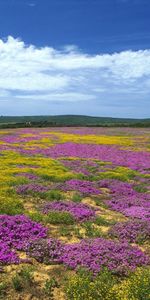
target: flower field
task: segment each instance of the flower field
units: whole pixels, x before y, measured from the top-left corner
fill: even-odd
[[[73,128],[63,128],[13,129],[0,131],[0,282],[0,299],[16,299],[93,300],[101,299],[106,300],[150,300],[150,142],[149,129],[123,128]]]

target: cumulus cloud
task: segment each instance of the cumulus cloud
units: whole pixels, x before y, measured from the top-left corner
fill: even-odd
[[[11,97],[11,101],[20,99],[20,101],[32,100],[51,101],[99,101],[102,105],[101,100],[109,97],[112,95],[118,99],[122,95],[131,94],[134,99],[138,93],[143,94],[148,93],[150,86],[150,50],[130,51],[132,50],[111,54],[103,54],[91,55],[80,50],[74,45],[67,45],[60,50],[49,47],[38,48],[32,45],[27,45],[21,40],[10,36],[5,40],[0,40],[0,100]]]

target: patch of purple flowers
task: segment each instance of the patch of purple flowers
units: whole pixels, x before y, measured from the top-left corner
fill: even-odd
[[[37,148],[33,150],[31,148],[30,150],[20,149],[20,153],[31,155],[41,154],[45,156],[54,158],[63,157],[61,158],[68,157],[72,157],[83,158],[87,159],[90,158],[97,159],[101,161],[111,162],[116,165],[128,167],[134,170],[143,171],[147,171],[150,167],[150,156],[148,152],[144,151],[133,151],[125,149],[120,149],[115,145],[107,145],[85,144],[81,144],[68,142],[63,144],[57,144],[54,146],[44,149]]]
[[[11,250],[11,249],[4,241],[0,241],[0,266],[6,264],[18,264],[20,261],[18,255],[14,252],[16,251]]]
[[[35,180],[38,179],[38,176],[35,175],[30,173],[23,172],[15,175],[19,177],[21,177],[19,176],[27,178],[31,180]]]
[[[134,206],[130,207],[126,209],[123,211],[124,215],[128,216],[126,217],[138,218],[143,220],[150,221],[150,208],[138,206]]]
[[[15,263],[19,262],[19,259],[17,255],[12,249],[17,250],[25,250],[29,241],[31,240],[33,241],[42,238],[46,238],[47,234],[47,228],[43,227],[42,225],[35,222],[31,220],[27,217],[23,215],[10,216],[6,215],[0,215],[0,264]]]
[[[49,187],[41,185],[41,184],[34,183],[30,183],[28,184],[24,184],[17,187],[17,193],[22,194],[27,194],[31,192],[35,193],[33,192],[41,193],[45,192],[49,190]]]
[[[98,186],[102,188],[103,187],[108,188],[110,189],[110,193],[112,197],[110,201],[109,199],[106,203],[110,208],[114,210],[122,213],[127,216],[144,220],[150,220],[150,194],[146,193],[140,193],[134,190],[131,184],[123,182],[116,180],[102,180],[98,182]]]
[[[66,191],[77,191],[83,194],[88,195],[92,195],[96,194],[97,195],[101,193],[99,189],[96,188],[94,182],[89,181],[85,180],[73,179],[66,181],[64,185],[60,188],[63,190]]]
[[[101,238],[97,238],[95,239],[83,240],[79,243],[65,245],[62,257],[62,262],[67,266],[73,269],[77,269],[78,267],[82,267],[86,268],[96,274],[100,271],[102,267],[106,267],[110,270],[116,273],[121,274],[126,274],[130,270],[134,270],[136,267],[149,264],[150,262],[149,257],[143,253],[139,248],[130,246],[128,243],[113,242],[115,241],[108,240]]]
[[[28,244],[26,253],[31,257],[35,258],[38,262],[49,264],[52,263],[59,263],[61,259],[61,256],[63,252],[63,246],[59,240],[51,238],[47,239],[42,239],[34,241],[29,242]]]
[[[50,202],[46,203],[43,209],[43,212],[46,214],[51,211],[68,212],[74,217],[76,221],[86,221],[90,219],[95,218],[95,210],[94,210],[90,207],[84,204],[80,203],[76,203],[69,201],[53,201],[55,202]]]
[[[120,240],[124,241],[128,241],[132,243],[135,242],[141,242],[146,241],[150,239],[150,222],[139,220],[130,220],[132,221],[125,222],[121,222],[114,225],[109,231],[110,235],[119,239]]]
[[[137,195],[137,192],[133,190],[132,185],[128,183],[119,181],[120,180],[110,179],[106,179],[102,180],[98,182],[98,186],[102,188],[106,188],[110,189],[111,194],[116,196],[119,196],[120,198],[120,194],[122,196],[133,196]]]
[[[107,201],[107,205],[112,209],[116,211],[121,212],[125,215],[131,217],[137,218],[145,220],[150,220],[150,202],[148,199],[148,195],[142,195],[141,193],[141,197],[132,196],[126,197],[121,197],[123,196],[118,197],[114,197],[110,200]]]

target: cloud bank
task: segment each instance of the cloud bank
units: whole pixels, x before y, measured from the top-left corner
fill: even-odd
[[[45,110],[45,114],[50,113],[57,113],[58,104],[61,103],[61,107],[65,107],[63,113],[78,113],[78,110],[75,111],[75,105],[80,105],[81,110],[86,108],[85,114],[91,113],[95,115],[99,114],[104,115],[111,115],[111,108],[114,112],[114,107],[116,107],[116,113],[120,115],[121,109],[125,112],[135,108],[135,117],[147,116],[147,107],[144,113],[144,106],[149,105],[150,77],[150,50],[131,51],[131,50],[118,53],[89,55],[88,53],[84,53],[75,46],[71,45],[66,46],[61,49],[56,49],[49,47],[38,48],[32,45],[27,45],[22,41],[9,36],[6,40],[0,40],[0,104],[1,114],[10,114],[10,107],[14,115],[13,107],[19,110],[14,114],[29,114],[28,108],[37,104],[38,110],[41,111],[40,107]],[[53,110],[48,112],[46,108],[50,109],[50,103]],[[68,105],[70,105],[70,109],[68,112]],[[23,112],[18,109],[22,107]],[[35,115],[39,112],[36,110]],[[34,113],[33,108],[31,113]],[[139,106],[139,113],[137,111]]]

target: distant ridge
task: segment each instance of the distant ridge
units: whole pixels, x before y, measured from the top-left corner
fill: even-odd
[[[41,115],[42,116],[0,116],[0,128],[23,127],[38,127],[59,126],[95,126],[97,127],[102,126],[106,127],[115,126],[113,127],[120,126],[144,127],[150,127],[150,118],[144,119],[121,118],[105,117],[86,116],[84,115],[60,115],[48,116],[50,115],[45,116]]]

